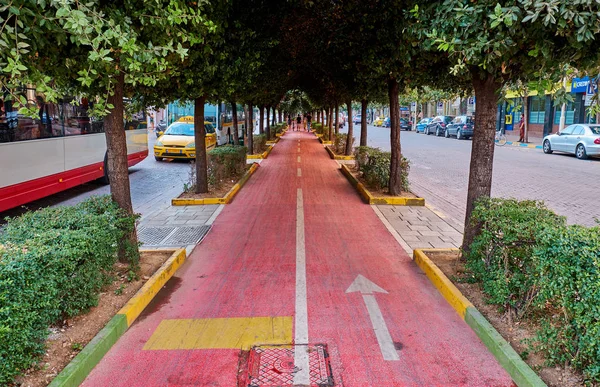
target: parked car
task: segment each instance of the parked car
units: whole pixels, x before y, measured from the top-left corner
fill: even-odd
[[[408,130],[408,131],[412,130],[412,122],[405,118],[400,118],[400,129],[403,130]],[[383,123],[383,127],[388,128],[390,128],[391,124],[390,118],[388,116]]]
[[[447,125],[444,133],[445,137],[449,137],[453,136],[460,140],[470,138],[473,136],[474,124],[474,118],[470,116],[457,116],[451,123]]]
[[[353,123],[356,124],[357,124],[361,123],[362,117],[360,114],[359,115],[355,115],[353,119]]]
[[[600,125],[596,124],[575,124],[566,127],[561,132],[544,137],[543,142],[543,149],[544,153],[550,154],[557,151],[573,154],[579,159],[585,159],[589,156],[600,156]]]
[[[388,118],[380,117],[382,118],[378,117],[374,120],[373,125],[376,126],[380,127],[383,126],[384,121]]]
[[[422,118],[416,125],[416,133],[425,133],[427,126],[432,120],[432,118]]]
[[[406,118],[400,118],[400,129],[402,130],[411,131],[412,129],[412,122],[410,121]]]
[[[440,115],[433,118],[431,122],[427,125],[426,132],[427,135],[431,134],[435,134],[436,136],[440,136],[444,134],[447,125],[451,123],[454,118],[453,116],[446,116]]]

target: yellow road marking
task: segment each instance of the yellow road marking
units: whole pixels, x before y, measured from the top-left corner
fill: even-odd
[[[292,331],[293,321],[291,316],[281,316],[278,317],[215,318],[209,319],[171,319],[162,321],[145,345],[143,350],[210,349],[248,349],[257,344],[292,344]]]

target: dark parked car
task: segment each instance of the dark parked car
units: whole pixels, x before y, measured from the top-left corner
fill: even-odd
[[[435,134],[436,136],[440,136],[444,134],[446,129],[446,126],[451,123],[454,118],[453,116],[444,116],[443,115],[434,117],[432,121],[428,125],[425,132],[427,135],[431,134]]]
[[[446,126],[445,137],[455,136],[458,139],[465,139],[473,137],[474,122],[474,118],[470,116],[457,116],[451,123]]]
[[[412,122],[409,121],[405,118],[400,118],[400,130],[405,130],[409,131],[412,130]],[[388,116],[384,121],[382,126],[388,128],[390,127],[390,119]]]

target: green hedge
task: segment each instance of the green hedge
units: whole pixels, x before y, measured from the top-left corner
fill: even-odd
[[[583,372],[589,383],[600,383],[600,227],[567,226],[564,218],[547,209],[542,202],[507,199],[483,199],[477,203],[471,221],[481,224],[481,232],[475,239],[466,257],[469,273],[475,281],[480,282],[489,302],[498,305],[514,320],[528,318],[540,326],[531,349],[543,352],[551,364],[563,365],[568,364]]]
[[[253,135],[253,153],[255,154],[259,154],[264,152],[267,148],[267,147],[266,143],[267,139],[265,134],[260,134],[258,135]]]
[[[217,147],[208,153],[208,169],[209,183],[218,186],[222,180],[229,179],[238,179],[246,170],[246,158],[247,148],[243,146],[229,145]]]
[[[382,189],[389,186],[391,153],[382,151],[378,148],[362,146],[355,149],[356,164],[362,177],[365,181],[368,188],[378,189]],[[409,160],[403,157],[401,161],[401,183],[403,191],[409,191],[409,187],[408,176],[410,168]],[[345,135],[337,135],[345,137]]]
[[[118,240],[124,237],[124,231],[133,228],[136,219],[125,215],[109,197],[94,197],[75,206],[69,207],[47,208],[8,220],[0,237],[0,385],[10,384],[15,376],[32,366],[44,351],[44,342],[48,334],[48,327],[65,319],[86,311],[97,304],[99,291],[111,281],[112,267],[116,261]]]

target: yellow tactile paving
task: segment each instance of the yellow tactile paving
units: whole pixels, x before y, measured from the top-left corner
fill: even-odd
[[[171,319],[162,321],[144,347],[144,350],[206,349],[248,349],[254,345],[261,344],[292,344],[292,331],[293,321],[291,316],[281,316],[278,317],[215,318],[211,319]]]

